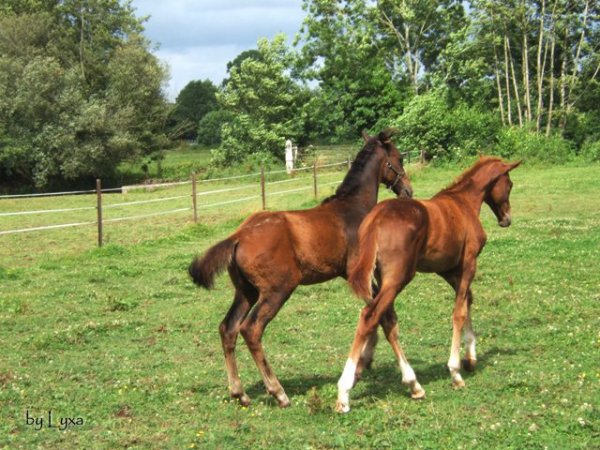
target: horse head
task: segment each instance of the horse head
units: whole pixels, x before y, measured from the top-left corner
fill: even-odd
[[[521,160],[514,163],[505,163],[499,160],[494,166],[495,172],[493,178],[494,181],[490,184],[485,196],[484,200],[492,210],[497,219],[499,226],[504,227],[510,226],[511,222],[511,217],[510,194],[513,184],[508,173],[521,164]]]
[[[369,137],[363,130],[363,138],[366,143],[372,142],[374,152],[381,152],[382,162],[379,177],[380,182],[390,189],[398,196],[411,198],[413,194],[412,186],[403,166],[403,157],[394,144],[391,139],[393,132],[392,128],[381,132],[376,137]]]

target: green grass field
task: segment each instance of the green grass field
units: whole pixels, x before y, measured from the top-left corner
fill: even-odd
[[[479,364],[475,373],[465,375],[466,389],[453,391],[446,366],[451,336],[452,291],[433,275],[418,275],[395,303],[400,322],[401,342],[428,397],[420,402],[411,400],[388,344],[381,338],[373,368],[352,391],[352,411],[346,415],[335,414],[336,385],[350,346],[361,305],[341,280],[298,289],[267,330],[264,341],[267,354],[293,405],[282,411],[266,393],[253,362],[240,339],[238,357],[242,379],[254,403],[245,409],[230,400],[217,328],[233,296],[228,277],[221,277],[214,292],[196,289],[185,272],[192,257],[231,232],[260,202],[236,204],[205,214],[200,225],[191,225],[189,214],[115,224],[108,228],[109,244],[94,249],[94,227],[0,236],[0,448],[418,448],[548,448],[553,449],[600,448],[600,189],[599,166],[542,168],[523,166],[513,172],[513,225],[507,229],[498,228],[485,204],[481,214],[489,239],[480,259],[474,285],[474,327],[478,337]],[[451,182],[460,169],[411,169],[415,197],[426,198]],[[305,208],[315,204],[308,191],[283,196],[269,203],[270,208]],[[39,200],[0,203],[3,212],[48,206]],[[27,417],[45,419],[41,430],[27,423]],[[148,198],[154,193],[136,193],[126,198]],[[0,220],[1,230],[17,225]],[[84,196],[67,201],[84,204]],[[50,410],[54,428],[47,427]]]

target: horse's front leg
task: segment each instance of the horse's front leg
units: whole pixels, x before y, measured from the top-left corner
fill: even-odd
[[[470,323],[470,285],[473,279],[476,267],[474,257],[472,260],[467,262],[459,272],[449,275],[443,275],[447,281],[454,285],[456,293],[455,304],[452,317],[453,325],[453,332],[448,367],[451,375],[452,383],[455,388],[461,388],[465,386],[464,381],[460,373],[461,365],[460,351],[461,337],[464,325],[468,323],[467,330],[471,333],[465,338],[470,339],[468,346],[467,355],[474,357],[475,340],[472,331]]]

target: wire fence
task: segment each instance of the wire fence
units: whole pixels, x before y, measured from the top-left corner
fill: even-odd
[[[81,196],[85,206],[38,209],[0,212],[0,218],[17,218],[17,227],[6,230],[0,230],[0,236],[75,227],[96,226],[99,247],[104,243],[104,224],[144,219],[153,217],[186,213],[191,213],[194,223],[198,223],[201,212],[207,209],[261,199],[262,208],[266,209],[268,197],[283,195],[312,190],[316,200],[320,188],[341,183],[340,171],[323,172],[323,170],[344,166],[350,166],[350,160],[341,162],[295,169],[292,177],[282,180],[266,181],[270,176],[286,173],[286,169],[266,172],[261,168],[260,172],[236,176],[197,180],[194,174],[190,180],[178,182],[152,184],[103,189],[99,179],[96,183],[96,189],[35,194],[5,195],[0,196],[0,201],[11,199],[15,200],[65,196]],[[110,193],[126,193],[191,186],[191,192],[179,195],[172,195],[155,198],[112,203]],[[18,226],[20,221],[29,216],[66,215],[95,211],[96,215],[95,220],[78,220],[61,223],[30,226]],[[108,218],[104,217],[107,210],[114,210],[124,215],[122,211],[144,205],[152,206],[168,202],[174,208],[154,210],[147,212]],[[219,188],[199,191],[199,185],[219,182],[224,183],[237,182],[252,177],[259,178],[260,182],[250,182],[237,186]],[[227,195],[254,190],[253,194],[227,199]],[[217,201],[202,201],[199,205],[199,198],[220,197]],[[295,182],[302,186],[286,189],[285,185]],[[331,181],[329,177],[336,175],[338,179]],[[302,175],[312,170],[312,174]],[[275,191],[280,185],[283,189]]]

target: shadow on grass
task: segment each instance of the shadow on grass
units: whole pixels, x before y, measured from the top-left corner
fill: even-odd
[[[359,383],[365,386],[355,395],[357,399],[371,396],[380,398],[390,393],[398,393],[410,397],[410,392],[401,382],[401,373],[395,361],[376,362],[373,368],[364,372]],[[341,365],[339,371],[328,375],[306,375],[300,374],[296,377],[281,378],[280,381],[289,397],[306,395],[313,388],[320,389],[331,385],[337,390],[337,382],[341,373]],[[450,376],[445,362],[440,362],[423,367],[426,361],[415,359],[410,361],[422,386],[427,390],[427,385],[440,380],[447,380],[450,384]],[[497,357],[501,355],[512,355],[517,353],[517,349],[503,349],[495,347],[479,355],[477,366],[474,372],[469,372],[463,369],[461,373],[466,381],[470,378],[485,370],[493,361]],[[252,398],[266,395],[263,383],[259,381],[247,387],[247,393]]]
[[[289,397],[306,395],[308,391],[314,388],[320,389],[327,386],[336,386],[339,376],[337,375],[318,375],[317,374],[310,376],[301,376],[289,378],[281,378],[280,382]],[[247,387],[247,392],[250,397],[257,396],[265,394],[265,389],[264,384],[260,381]]]
[[[380,362],[376,361],[373,368],[365,371],[360,381],[361,389],[356,391],[353,399],[383,398],[390,393],[410,397],[410,391],[401,383],[401,373],[395,361],[390,360]],[[337,390],[337,384],[342,367],[337,371],[330,374],[300,374],[295,377],[280,378],[281,383],[290,398],[308,395],[311,390],[315,388],[319,390],[326,388]],[[450,376],[445,361],[425,366],[426,361],[415,359],[410,361],[422,386],[427,390],[429,384],[445,379],[450,385]],[[461,372],[467,383],[470,378],[484,371],[498,356],[518,354],[518,349],[503,349],[495,347],[479,355],[477,366],[474,372],[469,372],[463,369]],[[266,391],[262,381],[257,381],[252,384],[246,386],[246,392],[253,401],[260,401],[276,407],[276,402]],[[197,386],[192,390],[197,393],[209,392],[220,387],[215,384],[203,386]],[[222,386],[224,394],[226,391],[226,381]]]

